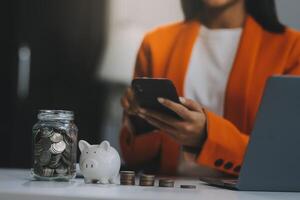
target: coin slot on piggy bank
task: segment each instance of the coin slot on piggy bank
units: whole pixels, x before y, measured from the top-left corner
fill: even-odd
[[[118,175],[120,169],[121,163],[120,157],[118,152],[112,147],[108,141],[104,141],[99,145],[91,145],[87,142],[83,140],[80,140],[78,145],[81,153],[80,158],[80,170],[84,177],[85,183],[99,183],[103,184],[114,183],[115,179]]]

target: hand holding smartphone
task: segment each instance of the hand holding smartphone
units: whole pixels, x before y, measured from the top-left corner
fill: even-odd
[[[131,86],[133,90],[135,98],[139,106],[143,108],[152,110],[167,114],[178,119],[181,119],[181,117],[171,110],[159,103],[157,99],[159,97],[165,98],[175,102],[180,103],[178,95],[176,89],[171,80],[162,78],[137,78],[132,81]],[[137,116],[131,116],[131,120],[134,126],[137,134],[144,133],[152,131],[156,129],[155,127],[149,124],[144,120]]]

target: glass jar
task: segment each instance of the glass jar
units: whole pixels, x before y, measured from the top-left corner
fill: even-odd
[[[40,180],[51,180],[68,181],[76,176],[76,169],[77,139],[78,131],[77,127],[73,121],[74,119],[74,114],[72,111],[58,110],[40,110],[38,114],[38,121],[33,127],[33,164],[32,173],[34,178]]]

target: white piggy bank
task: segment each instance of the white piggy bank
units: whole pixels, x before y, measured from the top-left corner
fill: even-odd
[[[97,183],[99,182],[103,184],[114,183],[114,179],[118,174],[120,169],[121,163],[120,157],[117,151],[112,147],[110,145],[108,141],[104,141],[99,145],[91,145],[87,142],[83,140],[79,140],[79,148],[81,152],[80,161],[80,169],[84,177],[85,183]]]

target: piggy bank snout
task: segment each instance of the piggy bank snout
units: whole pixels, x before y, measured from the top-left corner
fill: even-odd
[[[92,169],[97,167],[98,163],[96,160],[92,159],[87,159],[85,160],[84,160],[82,164],[82,168],[83,170],[88,169]]]

